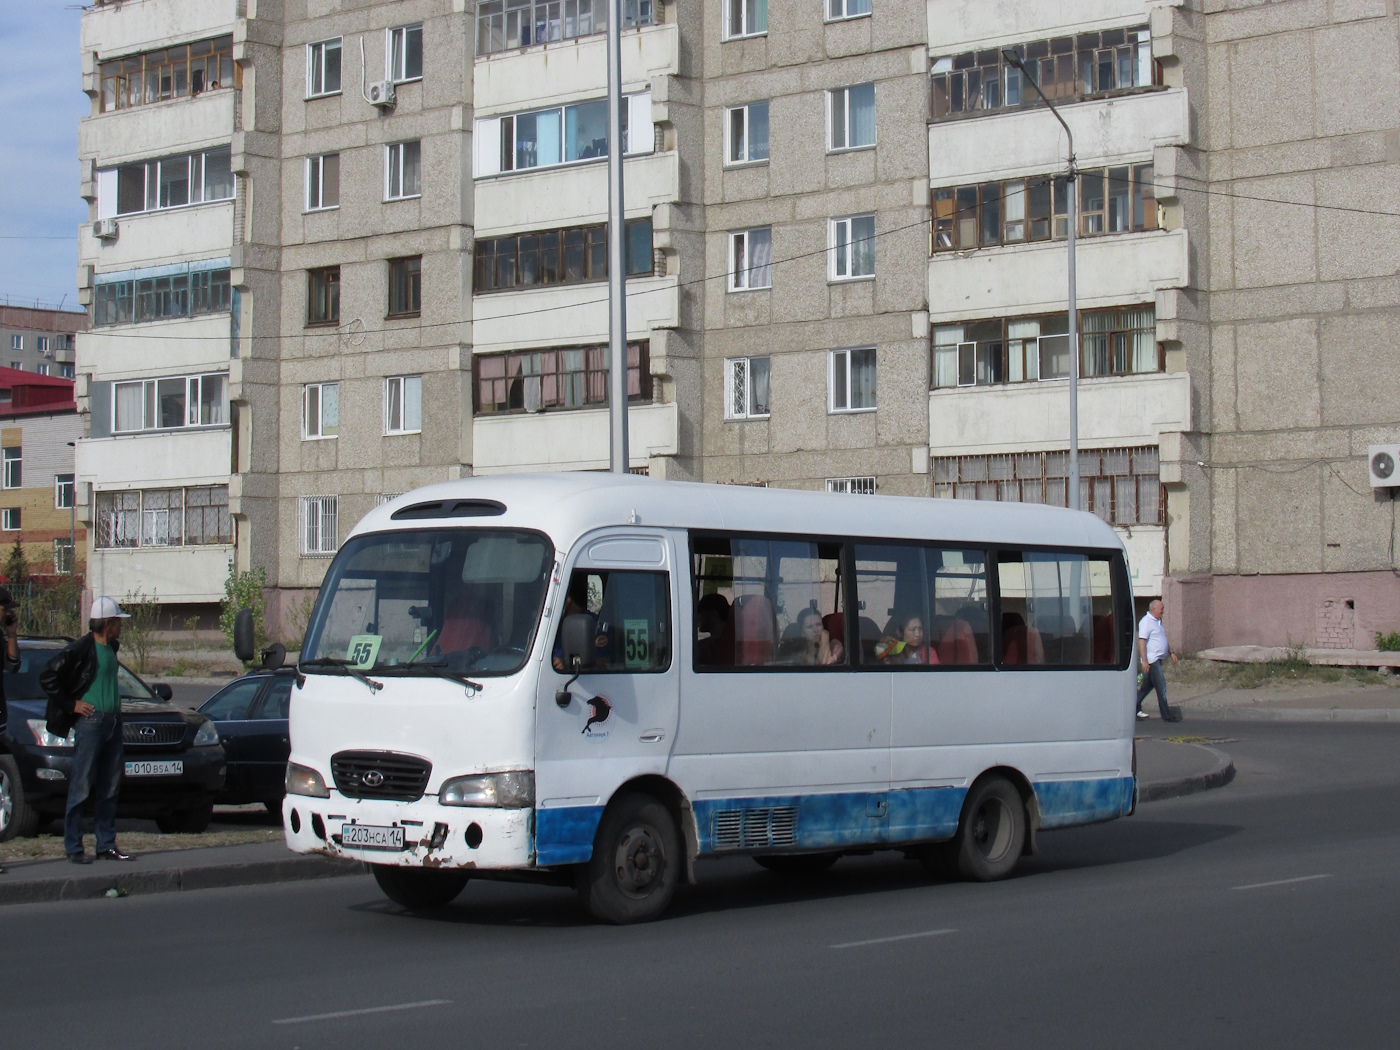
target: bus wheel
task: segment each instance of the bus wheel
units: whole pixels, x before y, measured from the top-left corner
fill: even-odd
[[[1026,831],[1024,804],[1017,790],[1002,777],[992,777],[976,784],[965,803],[963,815],[952,850],[957,872],[962,878],[973,881],[991,881],[1005,877],[1012,871],[1023,850]]]
[[[389,865],[371,865],[375,879],[383,893],[393,902],[413,911],[424,911],[442,908],[451,903],[464,889],[469,879],[467,872],[400,867]]]
[[[837,851],[825,853],[786,855],[758,855],[753,858],[760,866],[772,872],[795,877],[813,877],[828,871],[841,856]]]
[[[659,917],[669,904],[677,884],[680,867],[680,840],[673,817],[663,804],[643,794],[625,794],[616,799],[605,812],[595,838],[592,858],[578,870],[578,890],[583,904],[595,919],[615,925],[649,921]]]

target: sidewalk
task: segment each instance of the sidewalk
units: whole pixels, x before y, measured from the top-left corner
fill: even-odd
[[[1207,683],[1185,683],[1168,681],[1170,703],[1181,706],[1186,724],[1194,720],[1258,720],[1300,722],[1400,722],[1400,686],[1383,685],[1379,686],[1342,682],[1325,683],[1307,682],[1284,686],[1265,686],[1253,689],[1217,687]],[[1159,716],[1155,693],[1148,696],[1142,706],[1154,721]]]

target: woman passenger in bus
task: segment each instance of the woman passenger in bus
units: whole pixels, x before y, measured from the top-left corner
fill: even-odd
[[[807,607],[800,612],[796,624],[800,631],[797,637],[784,639],[780,644],[778,654],[778,663],[804,665],[828,666],[842,662],[843,646],[842,641],[833,638],[823,624],[823,618],[815,608]]]
[[[898,637],[884,637],[875,645],[875,656],[886,664],[909,664],[932,665],[940,663],[938,655],[934,648],[926,643],[923,619],[919,614],[913,614],[904,619],[902,628],[898,632]]]

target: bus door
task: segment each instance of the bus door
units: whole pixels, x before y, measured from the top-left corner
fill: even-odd
[[[662,531],[624,528],[590,536],[565,568],[547,623],[552,645],[540,682],[536,708],[536,857],[540,866],[586,861],[604,805],[619,784],[641,774],[665,775],[677,724],[679,667],[673,648],[675,632],[674,556],[671,538]],[[584,614],[592,619],[595,664],[570,684],[571,675],[564,666],[560,630],[565,615]]]

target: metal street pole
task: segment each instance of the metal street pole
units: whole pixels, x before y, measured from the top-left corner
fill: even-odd
[[[621,55],[622,1],[609,0],[607,33],[608,63],[608,143],[609,205],[608,244],[609,347],[610,472],[625,474],[629,469],[627,339],[625,288],[626,277],[623,160],[626,149],[622,134]]]
[[[1068,313],[1069,344],[1071,355],[1069,374],[1069,406],[1070,456],[1067,502],[1070,509],[1081,510],[1080,477],[1078,447],[1078,377],[1080,358],[1077,307],[1076,243],[1077,235],[1077,169],[1072,132],[1055,106],[1044,93],[1035,78],[1026,70],[1020,54],[1013,49],[1002,49],[1002,55],[1006,62],[1021,72],[1023,78],[1036,92],[1065,131],[1068,141],[1069,163],[1067,179]],[[1053,185],[1052,181],[1052,210],[1053,214]]]

